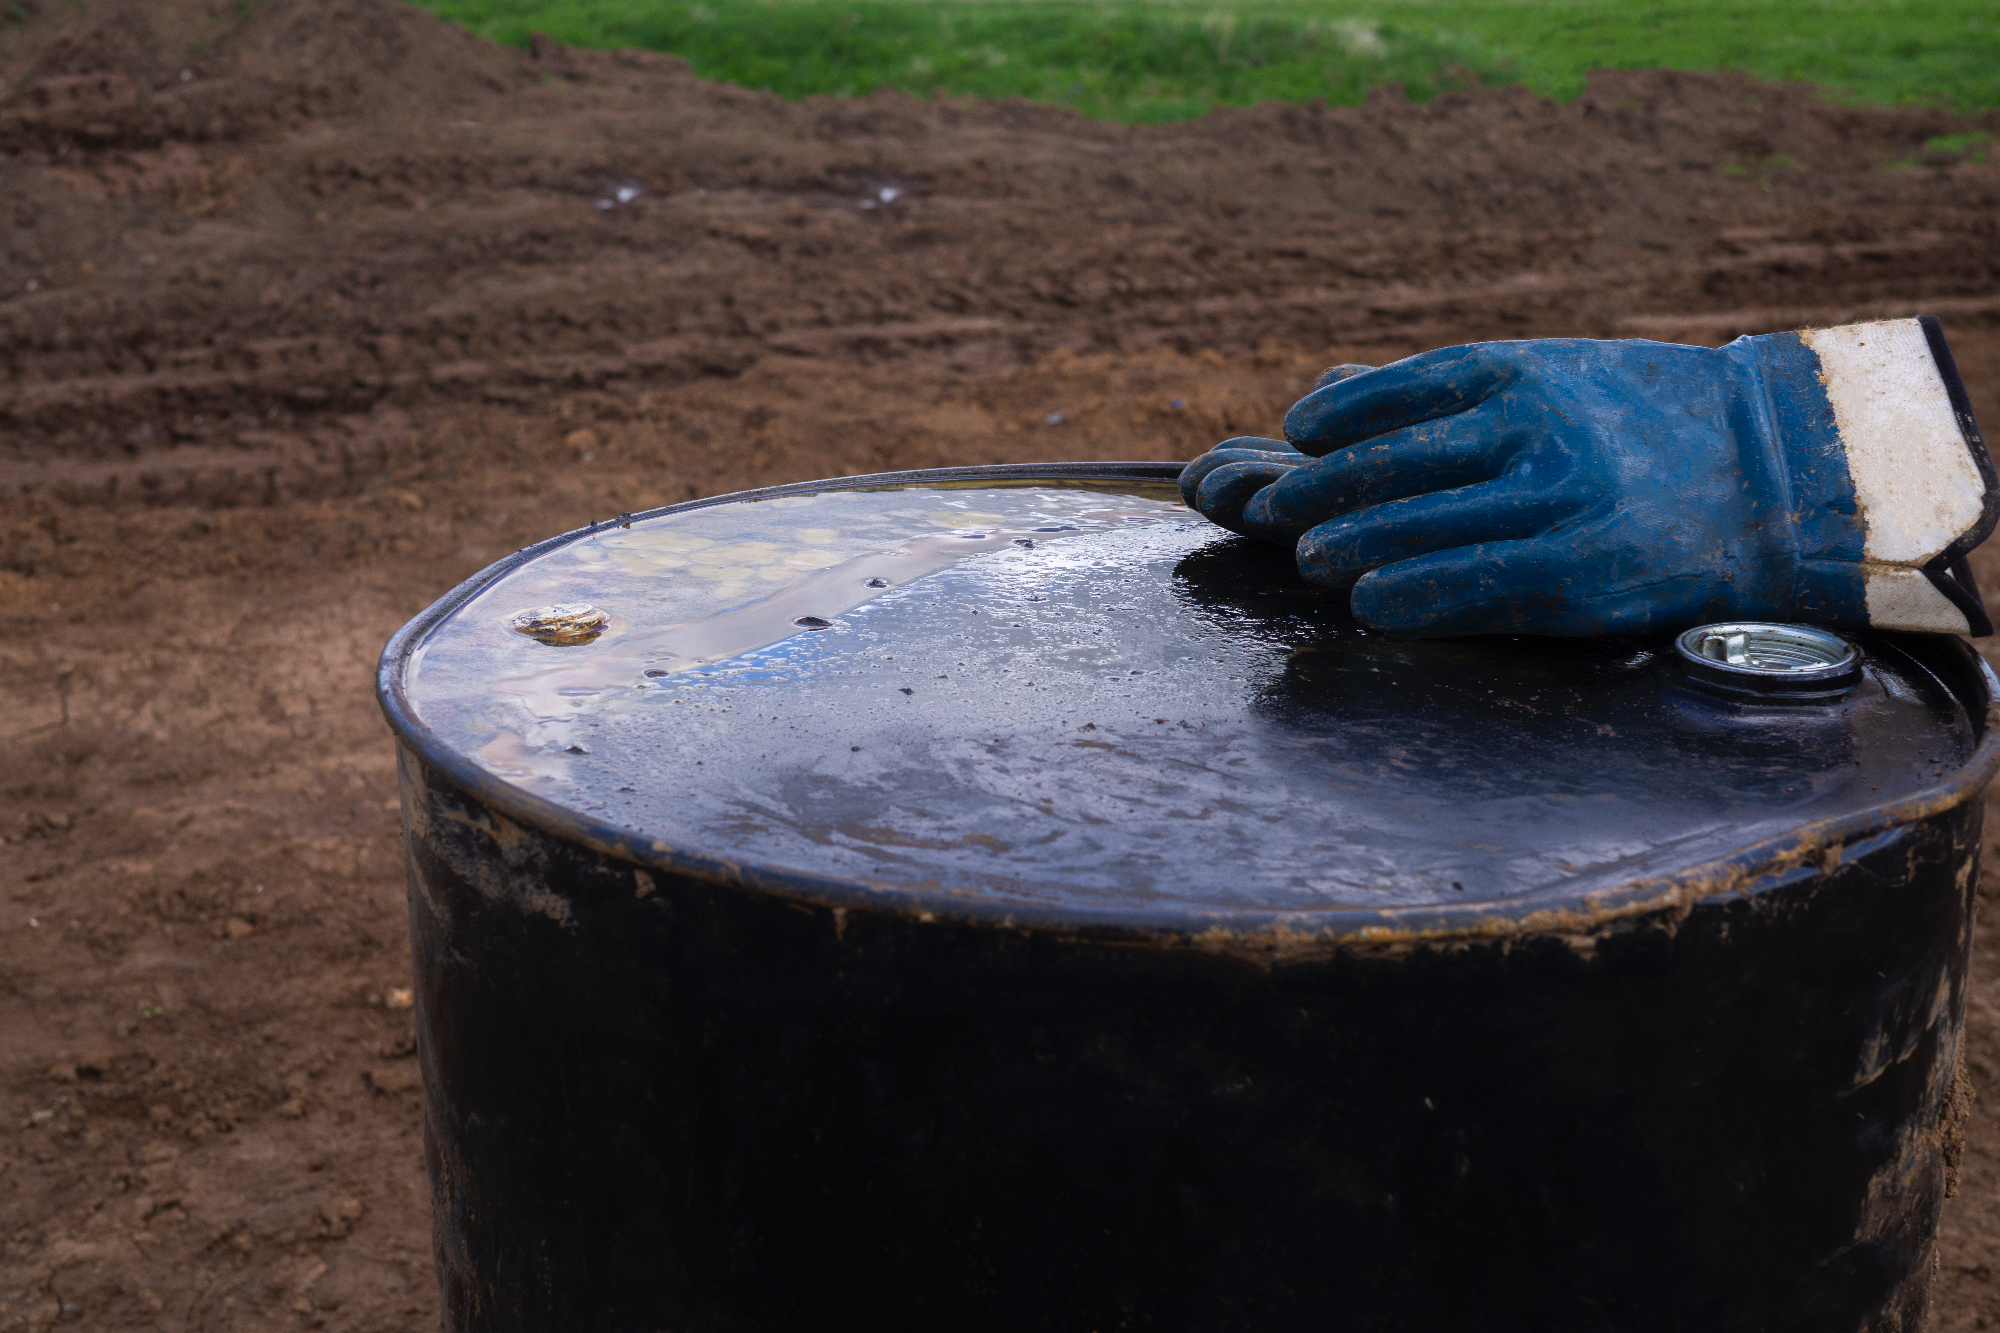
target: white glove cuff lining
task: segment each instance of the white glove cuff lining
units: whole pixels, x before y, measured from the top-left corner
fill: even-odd
[[[1964,436],[1922,326],[1914,318],[1802,331],[1799,338],[1816,353],[1864,523],[1864,559],[1870,564],[1921,568],[1979,523],[1984,513],[1985,483]],[[1877,571],[1869,571],[1870,622],[1887,625],[1875,617]],[[1885,607],[1905,601],[1904,594],[1885,591]],[[1935,603],[1948,606],[1948,598],[1929,588]],[[1894,578],[1895,587],[1915,586]]]
[[[1972,632],[1966,616],[1922,571],[1899,566],[1869,565],[1864,567],[1867,624],[1878,629],[1967,635]]]

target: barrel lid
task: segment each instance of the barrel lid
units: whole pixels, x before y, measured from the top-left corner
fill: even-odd
[[[598,523],[501,561],[412,622],[384,654],[383,701],[403,740],[433,765],[511,813],[634,860],[786,892],[974,919],[1333,933],[1476,928],[1547,912],[1646,901],[1646,886],[1681,884],[1718,860],[1895,822],[1899,803],[1977,790],[1995,759],[1980,742],[1986,676],[1871,638],[1860,680],[1838,697],[1768,703],[1716,696],[1688,680],[1670,639],[1397,641],[1348,618],[1343,595],[1301,582],[1286,551],[1235,538],[1182,506],[1170,466],[1071,465],[947,470],[778,488]]]

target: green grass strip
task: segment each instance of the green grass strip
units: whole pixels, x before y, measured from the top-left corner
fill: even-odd
[[[1397,82],[1417,101],[1449,89],[1523,83],[1541,95],[1567,99],[1581,91],[1587,72],[1603,68],[1738,69],[1768,80],[1811,79],[1845,100],[1878,105],[1932,105],[1967,111],[2000,107],[2000,2],[1976,0],[1376,0],[1336,5],[1267,0],[1246,4],[1064,0],[416,0],[427,9],[504,43],[523,44],[534,31],[580,47],[644,47],[682,55],[700,75],[797,97],[811,94],[860,95],[885,85],[914,93],[1028,98],[1126,122],[1163,122],[1266,100],[1358,103],[1375,87]]]

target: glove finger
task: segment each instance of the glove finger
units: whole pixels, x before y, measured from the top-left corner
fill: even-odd
[[[1243,461],[1229,463],[1211,472],[1201,484],[1193,507],[1217,524],[1246,535],[1262,535],[1247,532],[1242,525],[1243,506],[1262,489],[1291,470],[1291,464]]]
[[[1570,498],[1521,491],[1503,482],[1479,485],[1396,500],[1348,513],[1313,528],[1298,541],[1297,558],[1301,574],[1311,582],[1337,587],[1351,587],[1366,574],[1383,566],[1450,549],[1537,536],[1576,511],[1578,502]],[[1582,564],[1573,548],[1571,561]]]
[[[1712,580],[1704,573],[1677,577],[1624,580],[1609,585],[1600,572],[1601,564],[1581,557],[1569,531],[1560,537],[1478,543],[1390,564],[1363,576],[1350,593],[1353,615],[1373,628],[1414,637],[1507,633],[1570,636],[1651,633],[1680,628],[1698,617],[1703,598],[1712,592]]]
[[[1344,363],[1326,369],[1317,376],[1310,390],[1314,391],[1376,368],[1356,363]]]
[[[1492,410],[1480,408],[1445,421],[1405,428],[1341,450],[1297,468],[1259,495],[1245,511],[1244,522],[1269,532],[1299,535],[1343,513],[1419,494],[1452,490],[1499,476],[1513,452],[1514,436]]]
[[[1246,437],[1233,437],[1217,444],[1213,449],[1242,449],[1291,455],[1296,455],[1300,452],[1285,440],[1266,437],[1244,436]]]
[[[1319,456],[1371,437],[1459,413],[1480,404],[1518,376],[1518,356],[1507,343],[1484,343],[1441,349],[1338,380],[1308,394],[1289,410],[1284,421],[1285,438],[1306,453]]]
[[[1211,472],[1220,467],[1234,462],[1288,462],[1295,465],[1307,462],[1307,458],[1280,441],[1242,437],[1222,442],[1186,465],[1179,478],[1179,486],[1185,502],[1193,508],[1201,484]]]

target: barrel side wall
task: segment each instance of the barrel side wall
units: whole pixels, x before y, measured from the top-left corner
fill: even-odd
[[[1171,939],[1084,939],[827,907],[650,871],[509,821],[405,751],[401,756],[428,1151],[447,1327],[469,1330],[1035,1329],[1910,1330],[1921,1328],[1944,1188],[1979,833],[1979,802],[1966,802],[1746,894],[1705,902],[1681,919],[1626,922],[1593,935],[1349,950],[1273,969]]]

